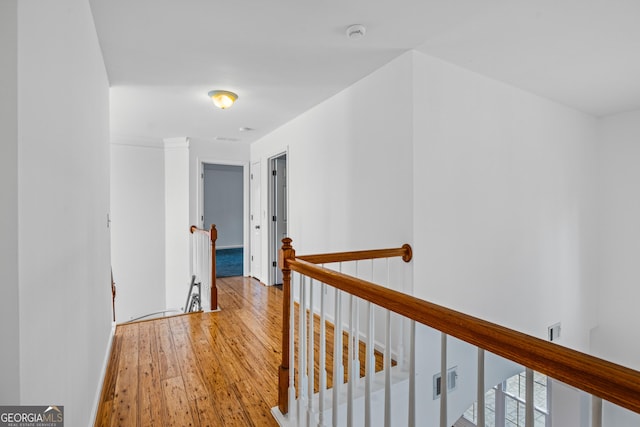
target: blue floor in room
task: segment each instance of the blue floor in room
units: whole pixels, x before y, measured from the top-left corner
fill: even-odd
[[[230,249],[220,249],[216,250],[216,277],[220,277],[243,276],[243,248],[232,248]]]

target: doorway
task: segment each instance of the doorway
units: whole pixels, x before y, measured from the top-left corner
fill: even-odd
[[[269,271],[269,275],[270,283],[275,285],[282,284],[282,273],[278,266],[278,257],[279,251],[282,245],[282,239],[286,237],[288,232],[287,225],[287,161],[286,152],[270,159],[270,174],[271,182],[269,186],[270,190],[270,201],[269,205],[270,209],[269,215],[271,219],[270,223],[269,244],[270,248]]]
[[[217,277],[242,276],[244,272],[244,175],[243,166],[220,164],[214,164],[204,163],[202,176],[203,182],[203,212],[202,216],[203,228],[208,229],[213,224],[217,225],[218,237],[216,243]]]

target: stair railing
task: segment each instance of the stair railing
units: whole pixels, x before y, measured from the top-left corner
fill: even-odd
[[[324,286],[331,286],[351,299],[357,298],[386,310],[387,316],[392,312],[410,320],[410,329],[407,425],[416,425],[415,376],[415,336],[416,322],[439,331],[441,335],[440,398],[440,427],[452,425],[447,419],[447,338],[453,337],[477,347],[478,381],[477,401],[479,407],[484,407],[484,373],[485,351],[512,361],[527,368],[527,377],[532,378],[534,370],[592,395],[592,426],[602,426],[602,399],[640,414],[640,372],[599,358],[440,306],[389,288],[318,265],[322,264],[382,257],[401,257],[408,263],[413,255],[409,245],[393,249],[304,256],[297,256],[289,238],[284,238],[278,264],[283,272],[283,308],[282,359],[279,375],[278,410],[284,416],[294,410],[297,422],[289,417],[290,425],[324,425],[322,406],[314,408],[312,401],[314,356],[313,339],[314,310],[318,303],[313,302],[313,282],[319,282],[323,287],[319,295],[325,295]],[[390,358],[385,356],[384,426],[391,426]],[[298,349],[294,350],[295,322],[293,316],[295,306],[292,289],[292,272],[300,274],[299,302]],[[526,394],[526,427],[533,426],[533,382],[528,380]],[[347,425],[354,425],[351,385],[356,377],[349,375],[349,396],[347,400]],[[365,393],[365,426],[372,426],[370,390]],[[336,418],[338,401],[334,383],[333,404],[333,426],[342,425]],[[315,405],[324,405],[326,384],[321,375],[320,395]],[[336,296],[335,325],[342,325],[341,310]],[[294,370],[290,365],[298,354],[297,390],[294,378]],[[360,331],[349,326],[350,341],[359,339]],[[340,374],[340,365],[335,361],[343,356],[334,354],[334,377]],[[390,356],[388,321],[385,350]],[[349,322],[354,321],[354,316],[350,313]],[[485,426],[482,418],[477,426]],[[324,316],[320,323],[322,329],[325,322]],[[343,381],[334,381],[339,388]]]
[[[201,282],[201,289],[205,295],[200,296],[201,302],[206,305],[208,301],[211,312],[218,309],[218,298],[216,282],[216,249],[217,231],[216,227],[213,223],[208,230],[199,228],[193,225],[190,228],[192,248],[192,253],[191,274],[196,276],[196,282]]]
[[[319,388],[318,411],[321,425],[324,421],[323,417],[327,379],[324,370],[326,362],[325,337],[327,320],[324,307],[325,285],[332,285],[331,281],[322,281],[319,299],[320,309],[319,322],[314,321],[314,305],[313,300],[315,275],[306,275],[304,266],[335,264],[341,265],[354,262],[357,276],[358,261],[372,261],[371,267],[373,271],[373,260],[387,259],[386,269],[383,273],[389,282],[389,259],[400,258],[407,264],[412,258],[412,250],[408,243],[398,248],[343,252],[327,254],[309,255],[296,257],[289,238],[285,238],[280,252],[279,263],[283,272],[283,316],[282,361],[279,372],[279,409],[282,414],[287,414],[289,407],[296,399],[294,371],[289,365],[295,360],[294,341],[294,332],[296,325],[294,317],[295,307],[292,284],[292,270],[303,274],[301,281],[308,277],[312,279],[308,285],[301,282],[298,308],[299,320],[299,339],[298,358],[298,402],[297,417],[311,417],[312,412],[304,408],[308,405],[313,405],[313,392],[315,387]],[[360,371],[359,350],[360,344],[359,307],[356,301],[352,298],[345,302],[345,308],[348,313],[347,318],[342,319],[343,299],[349,293],[335,292],[334,312],[333,375],[332,399],[335,403],[339,400],[341,393],[346,392],[351,399],[355,391],[355,383]],[[365,380],[367,389],[371,390],[374,371],[373,366],[374,353],[373,312],[370,304],[366,307],[369,318],[365,362],[366,367]],[[385,375],[391,375],[392,348],[390,337],[391,320],[388,312],[385,327],[387,331],[384,346]],[[319,353],[319,384],[314,384],[314,354]],[[307,339],[314,336],[314,323],[319,323],[319,348],[313,349],[314,339]],[[343,330],[348,337],[348,354],[343,355]],[[345,367],[349,378],[345,383],[339,379],[343,378]],[[353,418],[353,409],[350,404],[348,417]],[[347,366],[342,366],[343,356],[347,357]],[[332,274],[332,270],[319,267],[324,272]],[[402,339],[401,337],[398,353],[402,353]],[[340,277],[352,277],[341,273],[336,273]],[[403,355],[395,357],[402,363]],[[337,413],[335,410],[333,416],[335,425]],[[305,423],[311,426],[311,420],[307,419]],[[336,289],[345,290],[336,285]],[[371,404],[371,400],[367,400],[367,405]]]

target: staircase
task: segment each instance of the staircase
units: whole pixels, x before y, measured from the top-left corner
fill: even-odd
[[[282,426],[431,426],[448,427],[471,422],[459,417],[476,401],[478,410],[477,426],[485,427],[485,393],[504,380],[525,371],[526,385],[516,399],[495,399],[494,412],[506,413],[504,406],[516,404],[516,420],[502,418],[503,425],[511,427],[538,427],[548,422],[535,407],[533,380],[535,372],[551,377],[552,388],[574,391],[574,395],[563,394],[559,414],[576,409],[568,418],[577,427],[586,425],[620,427],[620,419],[617,413],[630,414],[631,425],[638,425],[640,409],[640,372],[421,300],[403,292],[411,275],[410,263],[412,254],[409,244],[398,248],[297,256],[289,238],[283,240],[280,263],[284,279],[282,361],[279,371],[279,405],[271,411]],[[328,354],[325,344],[326,325],[334,325],[348,335],[347,359],[344,365],[341,345]],[[326,362],[329,357],[333,360],[332,372],[348,372],[345,381],[328,386]],[[374,348],[384,353],[384,369],[378,373],[372,367]],[[360,371],[358,352],[361,340],[365,347],[364,378],[351,373]],[[321,318],[319,331],[315,325],[315,316]],[[397,366],[391,367],[391,359],[397,360]],[[568,422],[561,427],[572,427]]]

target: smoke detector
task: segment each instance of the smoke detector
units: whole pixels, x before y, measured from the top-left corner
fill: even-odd
[[[366,27],[365,29],[364,25],[359,24],[355,24],[350,26],[349,26],[346,31],[347,37],[350,39],[354,39],[352,40],[363,38],[366,32]]]

